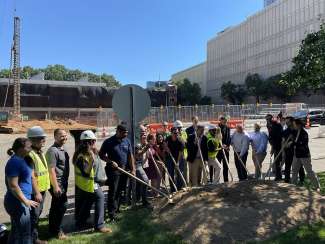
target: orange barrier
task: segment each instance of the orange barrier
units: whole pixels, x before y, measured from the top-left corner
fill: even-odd
[[[163,132],[164,130],[164,128],[162,124],[160,123],[156,123],[152,124],[149,124],[148,127],[150,131],[150,133],[155,134],[158,132]],[[173,126],[173,124],[172,123],[168,123],[168,126],[167,127],[169,132],[170,130]]]
[[[232,120],[228,120],[227,123],[228,127],[231,129],[235,129],[237,125],[241,125],[244,126],[244,120],[240,119],[230,119]],[[211,124],[219,125],[220,121],[219,120],[217,121],[210,121]]]

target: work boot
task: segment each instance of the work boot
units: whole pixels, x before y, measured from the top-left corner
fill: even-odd
[[[47,244],[48,242],[44,240],[36,239],[38,240],[34,241],[34,244]]]
[[[62,240],[67,240],[68,238],[67,234],[66,236],[65,233],[62,231],[60,231],[57,236],[57,239]]]
[[[106,227],[101,227],[103,228],[97,229],[98,232],[103,233],[112,233],[112,230],[110,228]]]

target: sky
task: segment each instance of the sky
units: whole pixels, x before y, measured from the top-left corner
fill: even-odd
[[[238,24],[263,7],[263,0],[27,0],[0,0],[0,69],[10,67],[10,48],[12,43],[14,8],[17,16],[21,17],[21,66],[29,65],[36,68],[42,68],[52,64],[62,64],[68,68],[97,73],[106,73],[114,75],[123,84],[135,83],[145,87],[146,81],[159,80],[169,80],[172,74],[202,62],[206,61],[206,42],[227,27]]]

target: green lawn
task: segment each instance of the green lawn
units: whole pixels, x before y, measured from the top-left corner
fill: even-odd
[[[150,211],[143,209],[138,209],[136,210],[124,210],[121,214],[121,221],[116,224],[111,225],[107,225],[113,229],[112,234],[86,233],[70,234],[69,240],[64,242],[55,240],[51,240],[48,242],[52,244],[59,243],[99,243],[108,243],[112,244],[117,243],[121,244],[125,243],[136,244],[141,243],[145,244],[150,243],[161,243],[166,244],[170,243],[172,244],[183,243],[181,238],[170,231],[171,227],[169,228],[160,224],[153,220]],[[325,243],[325,223],[324,222],[311,225],[306,225],[300,226],[283,234],[274,237],[266,241],[258,242],[264,244],[287,244],[291,243],[300,244],[316,244]],[[48,222],[45,220],[41,222],[40,230],[41,237],[48,238],[47,234],[47,226]],[[325,172],[318,174],[322,187],[322,194],[325,195]],[[306,187],[310,187],[310,183],[306,182]]]
[[[48,242],[52,244],[61,243],[92,243],[96,244],[103,243],[108,243],[112,244],[117,243],[121,244],[126,243],[135,244],[144,243],[142,244],[151,243],[155,243],[172,244],[183,243],[180,237],[174,234],[164,226],[156,222],[152,219],[150,211],[143,209],[139,209],[135,210],[125,210],[121,215],[121,220],[116,224],[110,225],[106,225],[112,228],[113,233],[109,234],[103,234],[91,232],[92,233],[76,234],[69,234],[69,240],[65,241],[60,241],[53,239]],[[46,234],[47,226],[47,221],[43,221],[39,231],[44,233],[40,237],[47,238]]]

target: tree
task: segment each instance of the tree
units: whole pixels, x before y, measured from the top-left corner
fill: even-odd
[[[244,99],[247,94],[245,87],[242,85],[237,85],[233,83],[230,81],[228,81],[221,86],[221,96],[228,101],[233,104],[241,104],[244,100]]]
[[[325,86],[325,24],[323,24],[318,32],[308,34],[306,38],[302,41],[298,55],[293,59],[293,66],[291,70],[285,74],[281,82],[284,85],[288,87],[288,94],[293,95],[299,91],[303,90],[306,91],[315,91],[319,89],[323,89]]]
[[[177,86],[177,100],[179,104],[184,105],[192,105],[199,104],[199,103],[201,99],[201,89],[198,83],[191,83],[190,80],[186,79],[183,80],[177,81],[175,83]]]
[[[105,83],[107,87],[119,87],[121,86],[120,82],[116,80],[114,76],[105,73],[98,75],[93,73],[83,72],[77,69],[73,70],[69,69],[62,65],[48,65],[46,68],[36,69],[30,66],[26,66],[21,69],[20,77],[23,79],[29,79],[33,76],[42,72],[46,75],[44,75],[45,80],[73,81],[77,81],[84,77],[88,77],[88,82],[95,82],[99,83],[100,82]],[[0,72],[0,78],[9,78],[10,74],[10,69],[2,69]]]
[[[245,83],[248,95],[251,95],[255,97],[257,103],[260,103],[260,97],[264,95],[266,91],[264,81],[259,75],[260,74],[248,74],[248,76],[246,78]]]

